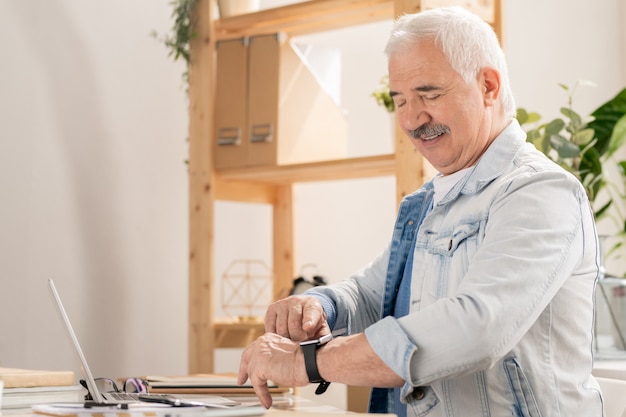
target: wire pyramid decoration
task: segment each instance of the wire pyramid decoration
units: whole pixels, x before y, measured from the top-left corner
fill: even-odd
[[[274,274],[270,267],[262,260],[241,259],[232,261],[223,273],[221,299],[223,311],[235,320],[245,322],[253,322],[262,321],[266,309],[273,300],[273,288]]]

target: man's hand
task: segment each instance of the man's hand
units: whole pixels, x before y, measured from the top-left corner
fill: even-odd
[[[266,332],[273,333],[286,337],[294,341],[303,341],[320,337],[330,332],[324,311],[320,303],[317,298],[310,296],[291,296],[275,302],[269,306],[265,318],[265,328]]]
[[[268,388],[268,381],[272,381],[281,385],[292,386],[306,386],[309,382],[305,369],[303,356],[299,343],[273,333],[266,333],[246,348],[242,354],[237,381],[240,385],[244,384],[249,378],[254,390],[262,405],[268,409],[273,401]]]

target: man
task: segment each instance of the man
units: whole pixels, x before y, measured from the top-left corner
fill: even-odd
[[[264,406],[271,406],[266,380],[296,386],[321,381],[373,387],[369,411],[394,413],[403,416],[602,416],[602,404],[598,386],[592,376],[593,295],[598,272],[597,236],[589,203],[581,184],[530,145],[515,118],[515,105],[509,89],[505,59],[492,29],[477,16],[454,6],[401,17],[396,23],[386,49],[389,60],[390,90],[402,128],[422,155],[440,172],[435,178],[402,201],[390,245],[376,260],[347,280],[278,301],[270,306],[265,319],[266,333],[243,352],[239,375],[240,384],[249,378]],[[348,336],[300,346],[298,342],[316,338],[345,327]]]

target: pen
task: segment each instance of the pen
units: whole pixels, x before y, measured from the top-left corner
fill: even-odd
[[[137,398],[141,401],[160,403],[170,405],[174,407],[203,407],[207,405],[201,402],[193,401],[182,401],[177,398],[164,395],[155,395],[139,393]]]

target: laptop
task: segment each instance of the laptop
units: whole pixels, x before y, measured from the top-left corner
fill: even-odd
[[[70,321],[55,285],[53,279],[48,279],[49,287],[58,310],[61,315],[68,334],[82,365],[88,390],[93,400],[84,404],[88,406],[125,406],[132,404],[160,403],[176,407],[203,407],[223,409],[240,410],[236,412],[224,412],[225,416],[240,416],[261,415],[266,410],[260,406],[250,406],[238,407],[242,403],[218,396],[211,396],[209,401],[192,401],[189,396],[181,396],[165,394],[132,393],[118,392],[114,393],[108,392],[100,392]]]

